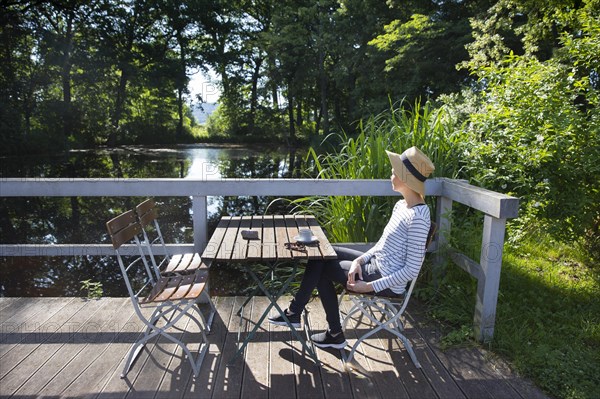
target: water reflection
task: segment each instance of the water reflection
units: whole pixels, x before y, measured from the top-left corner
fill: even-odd
[[[115,177],[120,178],[190,178],[217,179],[222,177],[239,178],[274,178],[299,176],[301,153],[294,150],[261,150],[254,148],[235,147],[213,148],[197,146],[182,146],[170,148],[152,148],[136,147],[122,148],[112,151],[78,151],[58,156],[6,158],[0,159],[0,177],[97,178]],[[23,243],[33,244],[90,243],[110,243],[104,228],[106,221],[145,200],[137,197],[90,197],[48,198],[0,198],[0,239],[2,244]],[[127,295],[114,257],[91,257],[7,257],[0,259],[0,296],[82,296],[81,281],[88,279],[101,282],[106,296]],[[161,228],[167,241],[174,243],[192,242],[191,197],[162,197],[156,199],[160,207]],[[274,197],[212,197],[208,197],[209,235],[213,231],[222,215],[245,215],[265,212]],[[283,213],[287,211],[285,202],[277,201],[269,207],[269,213]],[[219,269],[219,280],[241,274],[234,267],[230,270]],[[236,288],[229,288],[227,294],[235,293]]]

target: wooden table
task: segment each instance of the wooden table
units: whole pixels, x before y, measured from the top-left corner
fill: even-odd
[[[240,308],[237,315],[242,316],[244,308],[253,296],[261,292],[268,298],[270,302],[257,323],[245,339],[231,360],[232,363],[243,351],[273,307],[274,307],[288,324],[294,337],[299,341],[310,356],[319,364],[314,347],[308,345],[309,337],[308,324],[305,317],[304,324],[305,338],[293,327],[277,302],[278,298],[287,292],[289,285],[295,277],[298,264],[313,259],[336,259],[337,255],[326,236],[314,217],[309,215],[270,215],[266,216],[226,216],[221,219],[215,231],[209,241],[202,255],[202,261],[210,265],[213,261],[230,262],[242,262],[245,270],[257,284],[255,289]],[[288,274],[279,290],[269,290],[264,283],[269,277],[274,278],[277,274],[277,267],[283,263],[289,263],[293,268],[293,272]],[[299,248],[294,246],[295,242],[294,237],[298,235],[299,229],[309,228],[319,240],[313,244],[304,246]],[[269,266],[269,270],[258,276],[256,270],[252,266],[262,262]],[[258,239],[246,239],[242,238],[242,231],[257,231]]]

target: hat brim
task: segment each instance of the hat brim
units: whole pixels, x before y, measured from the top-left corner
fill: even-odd
[[[425,195],[425,188],[424,183],[416,178],[406,167],[402,161],[400,154],[394,153],[386,150],[389,159],[393,169],[396,176],[401,180],[410,188],[414,191],[420,194],[424,197]]]

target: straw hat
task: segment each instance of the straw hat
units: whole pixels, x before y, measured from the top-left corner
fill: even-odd
[[[424,183],[427,178],[435,169],[435,167],[431,160],[421,151],[414,146],[404,151],[401,155],[388,151],[386,151],[394,170],[394,174],[409,187],[424,197],[425,193]]]

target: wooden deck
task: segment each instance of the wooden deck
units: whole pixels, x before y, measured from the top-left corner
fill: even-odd
[[[358,371],[345,371],[339,350],[317,350],[323,367],[317,368],[309,358],[304,358],[297,342],[291,341],[289,330],[264,323],[243,357],[230,366],[226,364],[235,350],[239,320],[234,311],[242,302],[242,297],[218,297],[214,299],[218,310],[209,339],[212,344],[197,378],[192,377],[189,363],[174,344],[162,338],[147,347],[124,380],[119,377],[126,353],[142,329],[127,298],[105,298],[98,300],[86,300],[79,298],[0,298],[1,339],[0,344],[0,396],[50,398],[67,397],[121,397],[160,398],[164,397],[241,398],[466,398],[546,398],[543,394],[530,383],[516,376],[502,363],[477,348],[462,348],[442,352],[438,347],[439,333],[420,313],[418,304],[413,300],[409,308],[407,335],[412,341],[423,368],[416,369],[397,341],[382,334],[366,341],[354,361]],[[324,315],[318,300],[309,304],[311,327],[316,330],[324,327]],[[247,309],[246,318],[255,320],[267,305],[266,299],[257,297]],[[195,342],[194,332],[183,325],[183,341]],[[348,330],[346,335],[351,344],[356,337],[356,330]],[[369,327],[360,323],[357,332]],[[241,327],[246,329],[246,319]]]

